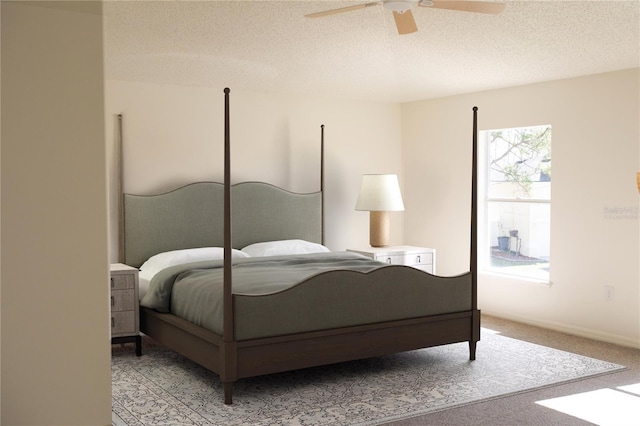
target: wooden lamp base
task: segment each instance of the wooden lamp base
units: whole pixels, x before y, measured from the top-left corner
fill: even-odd
[[[384,247],[389,245],[389,212],[385,211],[370,211],[370,245],[373,247]]]

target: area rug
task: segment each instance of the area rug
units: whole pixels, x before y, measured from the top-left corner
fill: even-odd
[[[622,366],[497,335],[483,330],[482,339],[478,345],[476,361],[469,361],[468,343],[463,343],[418,350],[399,354],[241,380],[234,386],[234,404],[227,406],[223,404],[222,386],[217,376],[180,355],[163,347],[146,350],[140,358],[131,353],[114,353],[112,357],[112,391],[113,423],[118,426],[161,425],[376,425],[489,399],[621,370]]]

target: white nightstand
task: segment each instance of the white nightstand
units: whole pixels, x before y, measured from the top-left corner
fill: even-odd
[[[387,247],[373,247],[353,249],[347,249],[347,251],[356,252],[371,258],[377,260],[391,264],[404,265],[416,268],[435,275],[436,253],[435,249],[429,248],[410,246],[389,246]]]
[[[139,330],[138,270],[138,269],[120,263],[110,264],[110,299],[111,321],[111,336],[112,344],[128,342],[135,342],[137,356],[141,356],[141,338]]]

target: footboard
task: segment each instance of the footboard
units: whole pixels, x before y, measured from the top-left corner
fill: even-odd
[[[438,277],[407,266],[394,265],[382,267],[366,273],[343,270],[336,270],[318,274],[288,289],[278,293],[263,295],[234,295],[235,329],[235,340],[239,341],[307,332],[404,320],[429,316],[472,311],[472,281],[470,273],[452,277]]]
[[[226,367],[225,402],[231,403],[232,382],[241,378],[390,354],[451,343],[469,342],[469,359],[475,360],[476,345],[480,338],[480,311],[473,306],[472,293],[473,280],[471,272],[453,277],[439,277],[405,266],[387,266],[365,273],[350,271],[331,271],[317,275],[285,291],[263,296],[234,295],[235,319],[234,365]]]

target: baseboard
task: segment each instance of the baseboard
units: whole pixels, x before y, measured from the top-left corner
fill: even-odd
[[[564,333],[590,339],[619,345],[636,349],[640,349],[640,341],[625,336],[605,333],[595,330],[572,326],[566,324],[549,321],[543,321],[524,316],[515,315],[508,313],[488,310],[483,308],[481,313],[491,316],[522,323]]]

